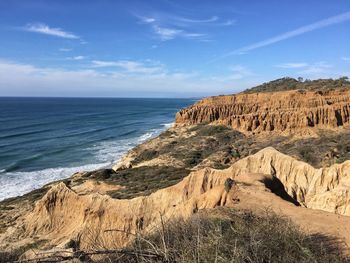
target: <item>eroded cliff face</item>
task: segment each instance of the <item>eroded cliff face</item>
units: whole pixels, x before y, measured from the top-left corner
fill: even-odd
[[[208,97],[189,107],[178,112],[176,116],[176,125],[186,124],[217,123],[228,125],[242,132],[249,133],[272,132],[270,131],[289,133],[299,131],[304,132],[313,127],[326,128],[334,128],[350,124],[350,90],[318,91],[301,91],[293,90],[289,91],[262,93],[242,94],[227,96]]]
[[[63,183],[56,184],[36,205],[33,211],[26,216],[25,223],[18,230],[21,239],[28,238],[50,240],[51,245],[63,247],[72,240],[78,243],[81,249],[88,249],[100,247],[111,248],[122,247],[139,232],[148,231],[160,225],[160,221],[179,216],[186,218],[201,209],[226,205],[232,201],[233,192],[227,193],[224,188],[225,175],[220,172],[213,172],[208,169],[199,173],[195,172],[176,185],[158,191],[153,194],[132,199],[114,199],[108,196],[96,193],[90,194],[80,194],[69,188]]]
[[[243,174],[250,174],[254,173],[265,174],[278,178],[283,185],[286,192],[303,206],[312,209],[318,209],[334,213],[350,216],[350,160],[340,164],[335,164],[329,167],[317,169],[308,164],[281,153],[271,147],[269,147],[253,155],[247,157],[238,161],[229,168],[231,176],[234,178]]]
[[[322,169],[316,169],[305,163],[283,154],[270,147],[238,161],[229,168],[224,170],[205,168],[193,172],[179,183],[173,186],[159,190],[151,195],[128,199],[114,199],[108,196],[97,193],[90,193],[78,192],[62,183],[55,184],[41,200],[37,202],[33,211],[23,216],[23,223],[16,226],[16,231],[2,237],[3,241],[10,242],[13,237],[22,240],[49,240],[49,245],[64,248],[71,240],[75,240],[83,250],[100,246],[107,248],[123,247],[132,239],[137,232],[151,231],[160,225],[162,219],[166,220],[177,216],[188,217],[202,209],[214,208],[220,206],[236,207],[240,209],[270,208],[279,213],[285,214],[295,219],[304,226],[316,232],[323,232],[342,237],[350,244],[350,228],[339,229],[344,222],[350,227],[350,217],[343,217],[339,215],[350,215],[350,198],[349,194],[350,178],[350,161]],[[228,178],[233,179],[233,184],[227,189],[225,183]],[[294,198],[302,206],[295,206],[290,197]],[[277,192],[288,193],[289,195],[278,194]],[[330,223],[335,226],[330,228]],[[312,209],[324,210],[317,211]]]

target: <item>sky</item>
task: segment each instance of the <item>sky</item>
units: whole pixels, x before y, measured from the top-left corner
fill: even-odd
[[[350,77],[350,0],[250,0],[219,0],[215,1],[201,0],[130,0],[126,1],[88,0],[0,0],[0,96],[106,97],[198,97],[234,93],[267,81],[287,76],[306,79]]]

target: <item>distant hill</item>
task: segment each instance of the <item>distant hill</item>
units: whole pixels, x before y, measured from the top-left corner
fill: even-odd
[[[296,79],[288,77],[284,77],[279,79],[264,83],[255,87],[246,90],[241,93],[271,92],[291,90],[329,90],[341,88],[350,88],[350,82],[348,77],[342,77],[338,79],[327,79],[307,80],[309,79],[304,80],[301,78]]]

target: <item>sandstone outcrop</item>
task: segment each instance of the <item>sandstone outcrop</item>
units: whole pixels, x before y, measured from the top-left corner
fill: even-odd
[[[176,125],[187,125],[203,123],[211,123],[228,125],[235,129],[245,133],[278,132],[289,134],[293,132],[310,133],[313,127],[324,128],[335,128],[350,124],[350,90],[339,90],[319,91],[302,91],[296,90],[275,92],[240,94],[225,96],[208,97],[177,113],[176,118]]]
[[[317,209],[339,214],[350,216],[350,160],[340,164],[335,164],[329,167],[316,169],[308,164],[281,153],[270,146],[253,155],[247,157],[236,162],[226,171],[234,178],[243,174],[252,174],[250,173],[267,174],[273,176],[279,180],[288,194],[303,206],[308,208]]]
[[[160,224],[161,219],[165,220],[171,217],[181,216],[186,218],[201,209],[227,205],[232,199],[233,192],[227,193],[224,188],[225,177],[207,170],[192,174],[176,185],[160,190],[149,196],[138,197],[130,200],[123,200],[113,199],[106,195],[96,194],[80,195],[67,187],[63,182],[52,187],[46,195],[37,203],[33,212],[26,216],[26,222],[23,226],[25,230],[21,237],[28,238],[43,237],[49,240],[51,244],[63,246],[72,239],[77,241],[83,249],[99,246],[108,247],[123,247],[139,231],[148,231]]]
[[[350,201],[348,192],[350,180],[350,161],[322,169],[316,169],[309,165],[281,153],[272,148],[266,148],[255,154],[238,161],[229,168],[224,170],[205,168],[193,172],[179,183],[173,186],[159,190],[151,195],[129,199],[114,199],[108,196],[97,193],[79,193],[61,183],[52,186],[43,198],[37,202],[33,211],[23,216],[21,224],[16,226],[17,230],[8,237],[1,237],[4,241],[16,236],[23,240],[49,240],[49,246],[65,247],[72,240],[78,243],[81,249],[87,249],[98,246],[106,248],[122,247],[134,238],[135,233],[147,231],[151,231],[161,224],[161,220],[165,220],[179,216],[186,218],[200,210],[214,208],[220,206],[236,207],[240,209],[248,209],[263,210],[267,207],[279,213],[286,214],[310,231],[326,233],[340,237],[349,245],[350,241],[350,218],[341,215],[350,215]],[[302,206],[295,206],[296,201]]]

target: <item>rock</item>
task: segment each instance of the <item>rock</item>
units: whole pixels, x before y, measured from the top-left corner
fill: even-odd
[[[71,239],[79,243],[79,249],[86,250],[96,247],[112,248],[123,247],[134,238],[134,233],[151,231],[161,224],[162,219],[181,217],[187,218],[201,210],[224,206],[244,208],[257,208],[263,210],[271,206],[275,211],[286,213],[300,222],[305,226],[311,226],[316,233],[320,231],[344,237],[350,245],[350,217],[344,217],[340,215],[350,215],[350,161],[339,164],[326,168],[316,169],[305,163],[283,154],[270,147],[236,162],[230,168],[223,170],[218,170],[207,168],[194,171],[177,184],[160,190],[148,196],[143,196],[131,199],[114,199],[106,195],[95,193],[80,195],[68,187],[63,182],[52,185],[50,190],[36,203],[33,211],[23,215],[23,221],[18,221],[17,225],[12,227],[7,240],[13,235],[29,242],[38,238],[49,241],[48,246],[55,246],[71,244]],[[288,198],[276,192],[276,187],[288,194]],[[288,199],[296,200],[301,206],[297,206]],[[338,231],[337,225],[344,224],[342,231]],[[266,180],[273,184],[267,187]],[[311,217],[309,221],[304,217]],[[335,227],[328,226],[335,223]],[[311,209],[325,210],[316,211]]]
[[[127,169],[132,168],[132,163],[130,162],[122,162],[118,163],[111,168],[115,171],[119,171]]]
[[[297,132],[308,133],[315,127],[322,128],[336,128],[350,123],[350,90],[335,90],[326,92],[318,93],[311,91],[306,91],[303,93],[293,90],[287,91],[263,93],[241,94],[226,96],[219,96],[206,98],[189,107],[182,110],[176,114],[176,125],[190,125],[204,123],[224,124],[245,133],[255,134],[265,132],[282,132],[288,134]]]
[[[249,173],[254,173],[271,175],[279,179],[288,194],[303,206],[308,208],[317,209],[339,214],[350,216],[350,161],[346,161],[340,164],[335,164],[329,167],[317,169],[308,164],[281,153],[269,146],[255,154],[242,159],[233,164],[229,169],[234,178]]]

